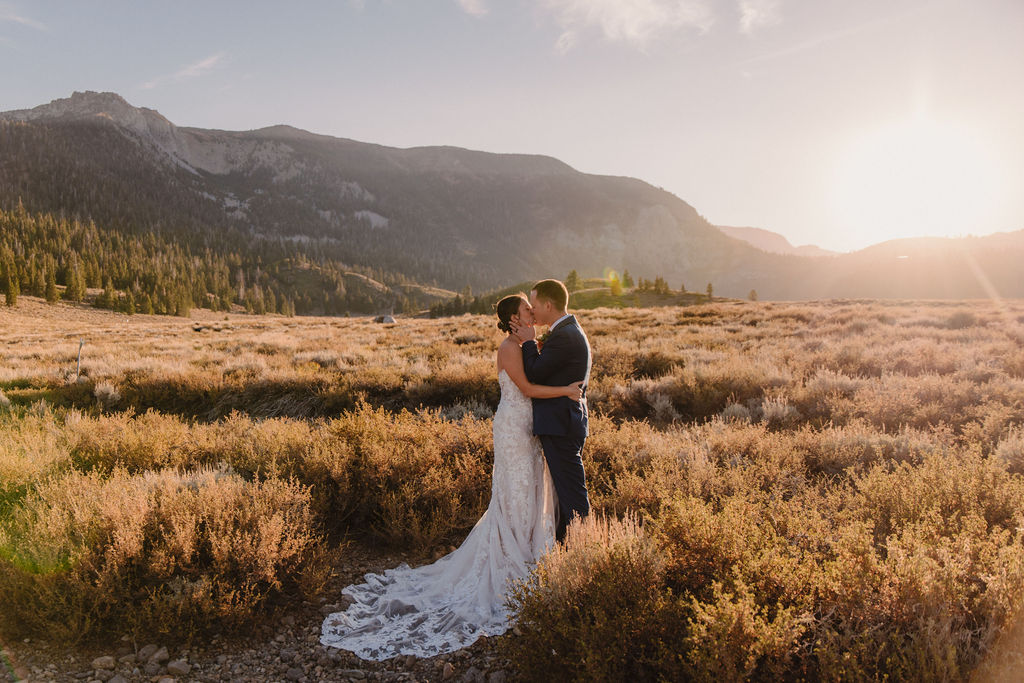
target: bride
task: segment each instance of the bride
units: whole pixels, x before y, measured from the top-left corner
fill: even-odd
[[[320,643],[354,652],[363,659],[382,660],[401,655],[428,657],[466,647],[482,636],[503,634],[510,626],[510,615],[504,601],[509,582],[526,577],[535,562],[554,541],[556,507],[554,490],[539,440],[532,434],[533,418],[530,398],[581,397],[581,381],[565,387],[534,385],[526,379],[519,343],[511,334],[510,322],[522,326],[534,325],[531,306],[523,294],[504,297],[495,307],[499,329],[509,334],[498,349],[497,367],[501,398],[493,420],[494,464],[490,505],[459,548],[432,564],[414,568],[404,564],[380,574],[365,574],[366,583],[346,587],[342,592],[355,600],[345,611],[329,615],[323,623]]]

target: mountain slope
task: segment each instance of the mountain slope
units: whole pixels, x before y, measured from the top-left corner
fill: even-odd
[[[794,247],[784,235],[761,228],[724,226],[718,225],[717,228],[728,236],[738,239],[769,253],[798,255],[811,257],[836,255],[838,253],[813,245],[805,245]]]
[[[0,130],[0,202],[9,207],[20,197],[31,210],[75,212],[121,229],[146,230],[171,223],[198,233],[232,230],[258,238],[288,241],[334,259],[402,274],[419,281],[456,289],[468,284],[481,289],[542,276],[561,276],[571,268],[598,274],[608,267],[698,283],[714,279],[717,292],[743,294],[755,283],[768,291],[780,264],[772,257],[726,238],[679,198],[635,179],[582,174],[556,159],[541,156],[492,154],[449,147],[398,149],[313,134],[286,126],[236,132],[177,127],[152,110],[135,108],[113,93],[75,93],[71,98],[0,116],[11,123]]]
[[[709,281],[718,295],[744,297],[754,288],[761,299],[807,299],[831,297],[958,298],[1024,295],[1019,263],[1024,261],[1024,242],[1018,233],[970,239],[896,243],[826,258],[807,258],[810,248],[794,248],[780,235],[754,229],[716,228],[682,199],[634,178],[582,174],[557,159],[536,155],[494,154],[449,147],[399,149],[312,133],[282,125],[247,132],[178,127],[155,111],[134,107],[116,94],[85,92],[31,109],[0,113],[0,208],[14,213],[21,202],[29,213],[95,221],[99,229],[179,247],[182,259],[210,259],[219,263],[215,286],[202,291],[204,276],[197,273],[191,285],[193,301],[214,293],[219,305],[243,305],[248,283],[258,283],[266,297],[294,302],[298,313],[423,307],[468,285],[480,292],[542,277],[562,277],[574,268],[584,277],[627,268],[636,278],[663,276],[671,287],[702,291]],[[123,290],[137,281],[128,268],[116,267],[114,286]],[[69,243],[86,250],[73,223],[63,224]],[[50,253],[64,274],[69,256]],[[88,263],[94,288],[101,262]],[[26,248],[12,241],[11,255]],[[157,247],[146,241],[150,260]]]

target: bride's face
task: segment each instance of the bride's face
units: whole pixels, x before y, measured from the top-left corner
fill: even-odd
[[[517,314],[518,320],[521,325],[532,326],[535,324],[532,308],[526,300],[522,300]]]

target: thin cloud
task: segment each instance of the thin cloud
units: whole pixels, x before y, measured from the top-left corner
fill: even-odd
[[[780,4],[779,0],[740,0],[739,4],[740,14],[740,32],[749,35],[760,29],[781,23]]]
[[[484,0],[456,0],[462,9],[462,10],[471,15],[476,16],[482,16],[486,14],[488,10],[483,1]]]
[[[142,84],[142,89],[152,89],[168,81],[177,82],[194,78],[204,75],[225,59],[226,53],[220,52],[188,65],[171,74],[160,76],[147,82]]]
[[[828,32],[782,49],[753,57],[740,62],[739,67],[762,63],[811,50],[823,45],[882,26],[925,12],[931,8],[930,3],[921,3],[921,4],[847,28]]]
[[[715,17],[708,0],[633,0],[626,2],[619,0],[540,0],[541,8],[552,15],[564,31],[555,46],[559,51],[566,52],[577,44],[580,34],[588,30],[598,30],[607,41],[630,44],[642,48],[658,36],[686,29],[694,29],[702,33],[707,32],[714,23]]]
[[[28,27],[42,31],[49,31],[48,27],[44,24],[20,13],[12,6],[6,3],[0,3],[0,23],[13,23]]]

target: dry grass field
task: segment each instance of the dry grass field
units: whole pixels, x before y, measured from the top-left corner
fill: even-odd
[[[732,302],[657,309],[597,309],[579,314],[594,349],[591,435],[584,453],[595,514],[510,597],[521,611],[518,633],[502,643],[524,680],[775,680],[959,680],[1006,676],[1024,661],[1024,459],[1024,303],[839,301],[800,304]],[[197,313],[190,319],[117,314],[25,297],[0,314],[0,638],[50,635],[77,642],[124,634],[195,639],[211,633],[242,632],[279,615],[281,606],[334,591],[331,574],[352,548],[386,550],[418,563],[462,539],[489,501],[490,417],[499,397],[493,355],[501,335],[485,315],[379,325],[366,318],[287,318]]]

